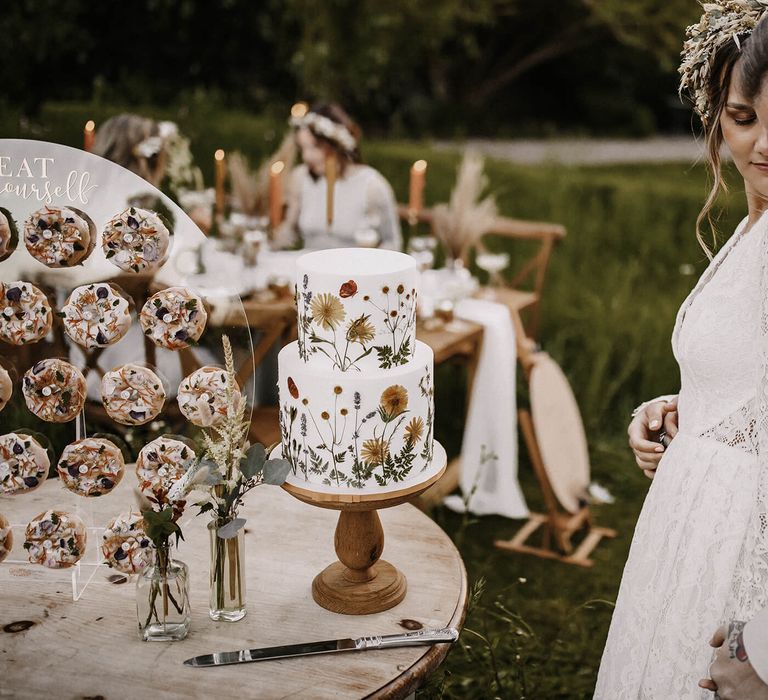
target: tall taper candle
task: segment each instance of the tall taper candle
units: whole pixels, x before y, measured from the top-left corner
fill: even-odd
[[[415,225],[418,221],[418,216],[423,206],[423,196],[427,166],[426,160],[418,160],[411,166],[410,177],[408,214],[410,224]]]
[[[223,149],[217,149],[214,154],[215,164],[215,178],[216,216],[223,216],[225,212],[225,186],[226,170],[225,153]]]
[[[282,176],[285,165],[283,161],[276,161],[270,166],[269,175],[269,210],[270,222],[273,233],[282,222],[283,212],[283,195]]]
[[[84,127],[84,150],[88,152],[92,152],[93,145],[95,138],[95,122],[92,120],[88,120]]]
[[[326,204],[327,222],[329,229],[333,223],[334,213],[334,192],[338,169],[338,162],[335,154],[326,155],[325,166],[325,173],[327,192]]]

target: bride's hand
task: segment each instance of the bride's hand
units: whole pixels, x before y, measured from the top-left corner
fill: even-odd
[[[649,404],[633,418],[628,428],[629,445],[634,454],[638,467],[642,469],[647,477],[652,479],[665,450],[664,446],[659,443],[659,435],[663,429],[666,433],[668,440],[673,439],[677,433],[678,429],[677,399],[668,402],[660,401]]]

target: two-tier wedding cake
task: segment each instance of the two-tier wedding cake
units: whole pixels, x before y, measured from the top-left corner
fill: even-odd
[[[298,311],[298,340],[284,347],[279,356],[279,393],[283,456],[291,462],[293,470],[290,481],[344,492],[388,490],[421,482],[432,465],[434,412],[433,391],[433,353],[429,347],[415,339],[418,270],[416,262],[409,255],[385,250],[359,249],[334,249],[308,253],[297,261],[296,299]]]

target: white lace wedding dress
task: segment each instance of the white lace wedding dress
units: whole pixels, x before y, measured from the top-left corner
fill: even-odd
[[[680,367],[679,432],[661,460],[637,524],[599,674],[594,698],[606,700],[634,699],[661,700],[696,698],[712,700],[713,694],[697,687],[698,680],[707,676],[713,653],[707,642],[719,625],[732,619],[746,620],[768,604],[768,288],[768,217],[764,216],[748,231],[744,220],[712,262],[678,312],[672,347]]]

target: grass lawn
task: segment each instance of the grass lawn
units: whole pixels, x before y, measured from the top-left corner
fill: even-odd
[[[467,519],[439,508],[432,515],[454,539],[464,558],[471,583],[477,591],[461,642],[418,696],[457,698],[590,698],[630,538],[649,483],[635,466],[624,440],[630,408],[650,396],[677,391],[680,383],[669,343],[676,310],[707,262],[694,237],[694,221],[707,186],[703,168],[672,164],[600,167],[520,166],[490,161],[486,167],[502,213],[514,217],[561,222],[569,234],[553,255],[542,311],[542,346],[562,365],[574,388],[588,434],[593,477],[616,496],[616,504],[595,508],[598,523],[618,529],[619,538],[602,542],[594,554],[596,565],[590,570],[495,550],[493,539],[510,537],[521,523],[494,517]],[[214,148],[239,149],[256,161],[269,153],[281,136],[282,127],[245,113],[221,111],[210,105],[196,104],[180,109],[144,109],[143,113],[175,119],[193,142],[193,150],[210,183]],[[429,160],[427,204],[448,199],[459,157],[430,150],[429,144],[376,142],[364,144],[365,158],[390,179],[401,202],[407,198],[408,167],[417,157]],[[12,111],[0,112],[0,136],[37,138],[79,146],[85,119],[101,121],[117,110],[96,105],[48,104],[37,121],[22,128]],[[436,375],[437,435],[452,455],[458,451],[462,425],[454,406],[463,406],[464,378],[442,367]],[[734,193],[720,223],[722,243],[745,212],[744,199],[731,172]],[[521,449],[520,478],[531,509],[543,508],[525,451]],[[525,391],[519,391],[519,402],[525,404]]]

